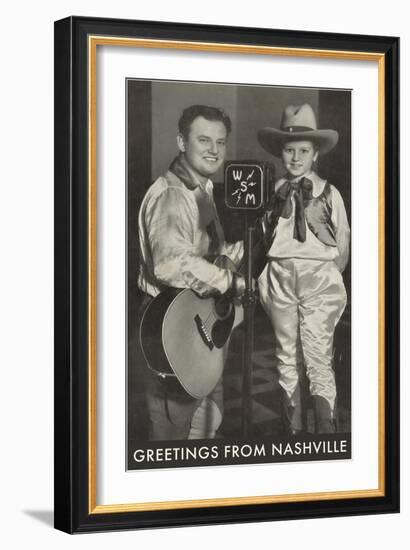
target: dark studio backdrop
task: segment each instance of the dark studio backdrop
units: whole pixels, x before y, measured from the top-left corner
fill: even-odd
[[[129,467],[133,468],[132,453],[139,443],[147,441],[147,415],[144,399],[143,370],[145,366],[139,345],[138,326],[138,310],[141,298],[137,285],[138,263],[138,210],[149,184],[166,171],[177,152],[176,138],[179,118],[184,108],[193,104],[203,104],[223,108],[232,119],[232,130],[227,149],[227,160],[253,160],[275,162],[276,178],[282,174],[281,162],[264,151],[258,143],[256,135],[259,129],[266,126],[279,127],[283,109],[286,105],[309,103],[317,114],[318,128],[330,128],[339,131],[339,142],[336,148],[318,161],[316,169],[319,175],[337,187],[343,197],[350,222],[351,201],[351,91],[307,88],[301,88],[153,81],[128,80],[126,88],[127,98],[128,228],[127,334],[128,338],[128,396],[127,413]],[[256,437],[280,434],[281,426],[277,379],[273,361],[273,333],[267,318],[261,307],[257,307],[255,317],[255,342],[253,358],[253,382],[252,386],[254,419],[252,435]],[[334,363],[338,393],[339,431],[350,432],[351,420],[351,340],[350,261],[343,276],[348,295],[348,304],[336,330]],[[224,420],[219,433],[222,438],[240,438],[241,400],[241,355],[242,330],[238,329],[233,335],[224,374]],[[243,238],[243,220],[241,215],[225,208],[223,174],[222,169],[214,178],[214,195],[227,240],[235,241]],[[305,394],[305,422],[309,431],[313,431],[313,417],[307,390]]]

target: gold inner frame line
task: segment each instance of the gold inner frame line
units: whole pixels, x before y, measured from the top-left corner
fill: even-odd
[[[275,503],[316,501],[323,500],[380,497],[385,495],[385,337],[385,236],[384,231],[385,213],[385,57],[383,53],[340,51],[231,44],[130,38],[89,35],[88,40],[88,113],[89,141],[88,148],[88,211],[89,215],[88,238],[89,249],[88,266],[89,302],[88,329],[89,349],[88,360],[89,404],[88,469],[89,481],[88,485],[89,513],[93,514],[147,511]],[[250,496],[244,497],[134,503],[130,504],[97,505],[97,350],[96,339],[97,307],[96,301],[97,277],[97,234],[96,230],[97,216],[96,208],[97,178],[97,128],[96,121],[97,81],[97,45],[129,47],[184,50],[226,53],[241,53],[293,57],[326,58],[344,60],[374,61],[378,63],[378,158],[379,236],[379,288],[379,308],[378,331],[379,335],[378,404],[379,415],[378,420],[379,445],[378,450],[378,489],[295,494],[291,495]]]

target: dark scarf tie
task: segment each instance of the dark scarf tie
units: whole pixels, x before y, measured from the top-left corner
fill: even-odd
[[[209,238],[209,247],[208,254],[217,254],[220,248],[221,244],[216,225],[215,216],[216,218],[216,212],[212,201],[208,194],[203,190],[198,199],[198,205],[202,222],[205,228]],[[184,155],[178,155],[172,162],[169,169],[172,172],[183,182],[188,189],[192,191],[201,186],[194,180],[192,175],[187,167],[187,163],[183,156]]]
[[[185,185],[188,189],[192,190],[196,189],[199,185],[199,183],[195,181],[187,166],[187,163],[182,154],[180,154],[173,160],[169,168],[169,170],[175,174]]]
[[[276,195],[284,202],[280,216],[287,219],[291,218],[292,210],[292,195],[295,199],[295,217],[293,238],[298,240],[300,242],[306,242],[306,236],[305,207],[308,201],[312,200],[313,196],[312,194],[313,184],[308,178],[303,178],[296,182],[285,181],[277,191]]]

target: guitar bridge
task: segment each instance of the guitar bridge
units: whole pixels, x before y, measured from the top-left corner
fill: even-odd
[[[202,321],[201,317],[197,314],[194,319],[198,330],[205,344],[211,351],[214,347],[214,345],[210,336]]]

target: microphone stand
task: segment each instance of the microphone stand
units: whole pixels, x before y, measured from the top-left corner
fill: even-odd
[[[253,261],[252,254],[255,229],[255,224],[250,214],[246,212],[245,219],[245,234],[244,245],[245,267],[245,292],[242,301],[244,312],[244,323],[245,335],[244,339],[242,397],[242,434],[244,438],[250,435],[253,422],[252,397],[252,356],[254,341],[254,314],[256,302],[256,294],[253,285],[253,280],[252,276],[253,270]]]

